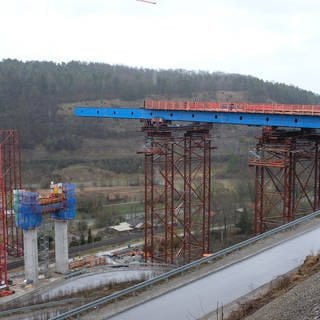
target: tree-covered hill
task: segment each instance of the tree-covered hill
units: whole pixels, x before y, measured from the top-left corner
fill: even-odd
[[[72,115],[72,109],[75,104],[134,106],[140,106],[145,98],[175,99],[216,100],[231,100],[259,102],[298,103],[310,104],[320,103],[320,96],[313,93],[288,85],[263,81],[254,77],[235,74],[200,72],[192,72],[184,70],[155,70],[97,63],[83,63],[79,62],[59,63],[31,61],[3,60],[0,64],[0,129],[14,128],[20,130],[23,147],[22,162],[23,185],[39,186],[47,188],[51,180],[77,183],[79,189],[89,187],[141,186],[143,182],[143,156],[135,153],[144,145],[143,133],[139,132],[139,121],[84,118],[78,118]],[[248,151],[255,145],[254,137],[259,135],[260,129],[244,126],[216,125],[213,130],[214,144],[217,148],[213,153],[214,197],[213,209],[221,215],[215,219],[226,222],[226,214],[233,214],[235,208],[247,206],[253,199],[253,178],[247,164]],[[102,201],[94,199],[93,204],[101,203],[100,209],[94,208],[95,216],[100,212],[103,221],[108,210],[102,206],[109,194]],[[138,196],[134,193],[128,201],[143,201],[141,191]]]
[[[124,101],[141,101],[147,97],[164,98],[184,98],[208,100],[216,100],[218,91],[239,91],[244,92],[246,101],[262,102],[271,101],[282,103],[302,103],[309,104],[320,103],[320,96],[308,91],[284,84],[267,82],[253,77],[234,74],[199,72],[180,70],[155,70],[97,63],[85,63],[72,61],[67,63],[40,62],[36,61],[24,62],[8,59],[0,62],[0,128],[18,128],[21,132],[24,146],[31,149],[40,144],[49,148],[55,146],[64,149],[73,149],[80,145],[82,139],[99,136],[109,136],[108,129],[104,126],[86,124],[78,119],[66,121],[63,116],[57,112],[59,104],[67,102],[102,99],[106,100],[117,99]]]

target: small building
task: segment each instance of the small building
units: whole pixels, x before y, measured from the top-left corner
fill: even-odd
[[[142,222],[138,223],[135,227],[135,229],[142,230],[144,228],[144,224],[145,223]]]
[[[126,222],[123,222],[119,223],[120,224],[114,226],[110,226],[110,229],[120,232],[130,231],[134,229],[133,228],[129,223]]]

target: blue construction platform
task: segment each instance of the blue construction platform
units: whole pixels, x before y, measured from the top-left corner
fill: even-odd
[[[75,218],[76,201],[75,184],[61,183],[61,187],[63,191],[64,197],[58,198],[53,195],[63,195],[61,194],[55,194],[51,193],[48,197],[40,197],[40,193],[21,190],[14,190],[13,192],[14,198],[13,207],[16,219],[15,220],[17,227],[26,230],[35,229],[41,225],[43,218],[43,214],[49,213],[52,219],[59,220],[71,220]]]
[[[74,111],[74,114],[79,117],[113,118],[118,119],[147,119],[160,118],[164,120],[195,122],[202,122],[224,124],[244,125],[255,126],[271,126],[284,127],[309,128],[320,129],[320,116],[297,115],[283,114],[249,113],[239,112],[217,112],[195,111],[176,111],[160,110],[131,107],[121,108],[123,107],[89,107],[77,106]]]

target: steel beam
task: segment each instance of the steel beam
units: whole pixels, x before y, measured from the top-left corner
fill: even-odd
[[[241,125],[258,126],[290,127],[299,128],[316,128],[320,129],[320,116],[293,115],[267,114],[236,112],[222,112],[190,111],[153,110],[149,109],[132,107],[133,108],[111,107],[85,107],[79,106],[74,109],[74,114],[79,117],[111,118],[120,119],[162,119],[168,121],[177,121],[200,122]]]

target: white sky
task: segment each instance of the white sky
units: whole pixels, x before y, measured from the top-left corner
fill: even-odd
[[[21,60],[46,60],[60,62],[74,60],[92,62],[102,62],[152,68],[181,68],[191,70],[221,71],[231,73],[249,74],[263,79],[295,85],[305,89],[320,93],[320,61],[320,0],[157,0],[157,5],[148,4],[131,0],[0,0],[0,59],[13,58]]]

